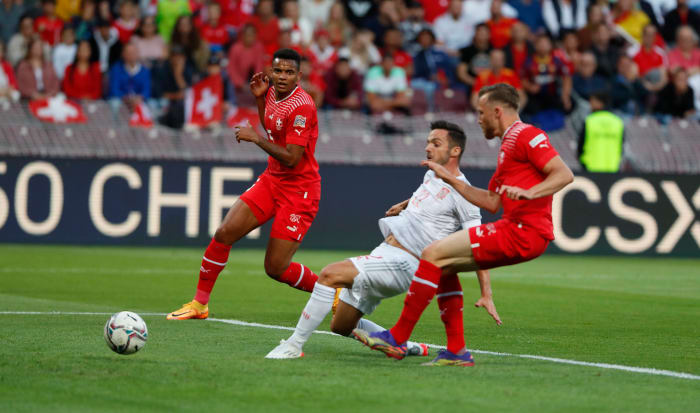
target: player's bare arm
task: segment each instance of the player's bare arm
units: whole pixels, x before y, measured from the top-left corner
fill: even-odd
[[[408,205],[409,200],[406,200],[402,202],[394,205],[386,211],[385,216],[389,217],[390,216],[395,216],[405,209]]]
[[[557,192],[573,181],[574,177],[570,169],[563,161],[560,156],[554,156],[544,167],[542,171],[546,176],[545,180],[538,184],[526,190],[515,186],[502,185],[500,189],[501,194],[505,193],[510,199],[517,200],[528,200],[535,199],[551,195]]]
[[[293,144],[287,144],[286,147],[280,146],[273,143],[267,139],[261,136],[249,125],[245,127],[236,127],[236,138],[238,142],[243,141],[254,143],[271,156],[279,161],[285,166],[291,168],[295,167],[301,159],[305,149],[304,146]]]
[[[481,296],[475,303],[475,307],[482,307],[491,315],[498,325],[503,324],[497,312],[493,299],[492,288],[491,290],[490,274],[488,270],[477,270],[476,273],[480,284]]]
[[[269,87],[270,80],[268,76],[261,72],[257,72],[259,73],[254,74],[250,82],[250,88],[252,93],[255,97],[259,115],[262,124],[264,125],[265,107],[265,96],[267,91]]]
[[[474,187],[458,179],[443,166],[431,161],[421,161],[421,165],[429,168],[435,172],[437,177],[443,180],[454,188],[462,196],[471,203],[492,213],[496,213],[501,207],[501,203],[500,196],[494,192]]]

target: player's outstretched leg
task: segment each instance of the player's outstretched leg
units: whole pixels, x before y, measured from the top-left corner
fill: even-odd
[[[467,351],[464,338],[463,315],[463,295],[461,286],[457,274],[449,274],[441,278],[437,293],[438,306],[440,311],[441,319],[444,323],[447,337],[447,349],[440,351],[437,357],[430,362],[422,364],[428,366],[474,366],[474,361],[470,353]]]
[[[293,241],[275,238],[271,238],[268,244],[265,260],[265,271],[268,276],[278,281],[286,284],[296,289],[308,292],[312,292],[319,277],[307,267],[300,263],[291,262],[293,256],[301,243]]]
[[[192,301],[185,304],[179,309],[166,315],[168,320],[203,319],[207,318],[209,313],[208,304],[211,292],[219,275],[226,265],[232,245],[259,225],[258,221],[247,204],[238,200],[229,211],[212,239],[203,256],[200,267],[198,282],[195,295]]]
[[[318,282],[315,282],[311,295],[300,317],[294,332],[289,339],[281,341],[277,347],[267,354],[266,358],[281,359],[297,358],[303,356],[302,348],[313,332],[321,323],[331,310],[336,293],[336,284],[341,287],[343,283],[350,284],[358,272],[354,265],[349,260],[327,265],[322,271]]]

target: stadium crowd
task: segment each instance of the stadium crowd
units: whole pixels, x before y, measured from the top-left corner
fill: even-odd
[[[302,55],[302,86],[311,94],[319,107],[348,109],[376,114],[389,111],[406,114],[441,110],[441,95],[457,95],[464,110],[471,106],[480,87],[505,81],[520,90],[523,117],[548,129],[557,129],[567,114],[586,116],[591,95],[604,96],[608,107],[621,115],[654,114],[662,123],[673,117],[695,119],[700,102],[700,50],[698,43],[700,1],[694,0],[397,0],[139,0],[2,0],[0,7],[0,61],[0,98],[11,101],[41,99],[61,93],[72,99],[107,99],[115,110],[145,101],[164,124],[180,127],[185,90],[211,73],[221,73],[226,104],[230,107],[252,105],[247,86],[251,75],[268,67],[272,53],[279,48],[293,48]]]

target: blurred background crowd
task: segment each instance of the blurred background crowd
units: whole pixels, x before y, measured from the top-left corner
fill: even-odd
[[[164,125],[181,126],[181,119],[169,119],[169,108],[182,104],[186,89],[211,74],[221,74],[226,105],[230,108],[254,105],[247,84],[253,73],[267,69],[272,53],[279,48],[293,48],[302,55],[302,87],[311,94],[319,108],[343,109],[371,113],[420,114],[428,112],[470,110],[480,87],[500,82],[510,83],[521,92],[523,117],[551,131],[562,126],[566,116],[584,118],[591,110],[591,100],[623,116],[653,114],[663,123],[672,118],[697,119],[696,108],[700,108],[700,50],[698,43],[700,0],[297,0],[2,0],[0,7],[0,61],[0,98],[10,101],[43,99],[61,93],[72,99],[106,99],[114,109],[145,102]]]

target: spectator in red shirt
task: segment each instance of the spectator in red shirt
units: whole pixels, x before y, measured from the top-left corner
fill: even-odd
[[[324,80],[326,85],[325,100],[326,105],[331,108],[338,109],[359,110],[362,105],[362,80],[356,71],[352,70],[348,58],[340,58],[336,63],[333,69],[327,73]]]
[[[551,39],[545,34],[540,34],[535,41],[535,54],[528,60],[522,81],[524,89],[528,94],[528,103],[525,109],[527,113],[535,115],[541,112],[554,110],[566,112],[572,108],[571,96],[572,84],[571,76],[566,65],[558,58],[553,56]]]
[[[314,70],[324,76],[335,64],[338,58],[338,54],[334,47],[330,43],[329,33],[324,29],[316,30],[315,40],[309,48],[309,54],[311,58]]]
[[[387,54],[392,54],[394,58],[394,65],[403,68],[409,80],[413,75],[413,59],[410,54],[403,50],[403,34],[398,28],[392,27],[384,31],[384,47],[381,51],[382,55]]]
[[[491,14],[491,18],[485,23],[489,26],[491,34],[491,45],[495,48],[504,48],[511,40],[511,30],[514,24],[519,21],[516,19],[503,16],[502,9],[503,4],[502,0],[492,0],[490,8]]]
[[[119,6],[119,18],[113,22],[113,26],[117,29],[119,36],[119,41],[123,44],[128,43],[132,35],[139,25],[138,9],[133,0],[122,0]]]
[[[17,89],[17,84],[12,66],[5,59],[5,49],[4,44],[0,41],[0,101],[6,101],[8,100],[17,101],[21,95]]]
[[[567,65],[569,73],[574,73],[576,67],[578,67],[581,55],[579,51],[578,37],[574,31],[568,29],[564,29],[560,33],[562,37],[561,46],[554,50],[553,54],[560,59],[563,63]]]
[[[664,88],[668,81],[666,68],[668,67],[666,57],[664,50],[655,44],[657,29],[651,24],[647,24],[644,28],[642,34],[642,41],[641,45],[634,47],[629,50],[630,55],[638,66],[639,74],[642,79],[642,83],[648,92],[654,93],[659,91]]]
[[[504,48],[506,59],[506,66],[514,70],[516,74],[520,75],[524,72],[525,63],[529,57],[533,54],[533,48],[528,39],[530,34],[529,27],[524,23],[519,21],[513,25],[511,33],[511,43]]]
[[[326,86],[322,76],[317,71],[313,70],[311,62],[306,56],[302,56],[300,67],[301,77],[298,85],[311,96],[315,103],[316,107],[322,107],[324,96],[324,91]]]
[[[271,57],[278,48],[278,40],[280,32],[279,22],[274,13],[274,2],[271,0],[260,0],[257,7],[256,14],[250,19],[250,23],[255,27],[258,38],[264,46],[265,52],[268,57]]]
[[[35,30],[39,35],[42,40],[51,46],[59,42],[61,32],[63,25],[63,21],[56,16],[55,11],[55,0],[42,0],[42,8],[43,14],[34,21]]]
[[[482,87],[489,86],[499,83],[507,83],[515,88],[520,96],[521,107],[525,106],[527,97],[522,88],[521,82],[519,77],[515,71],[505,66],[506,60],[506,56],[503,50],[499,49],[493,49],[490,53],[490,69],[481,72],[476,79],[471,95],[471,104],[473,108],[477,108],[478,92]]]
[[[235,106],[237,102],[236,97],[237,93],[243,93],[248,86],[250,80],[253,74],[263,71],[265,64],[265,49],[261,42],[258,40],[256,28],[251,24],[247,24],[243,28],[238,40],[229,50],[228,66],[226,70],[229,100],[230,103]]]
[[[83,40],[78,43],[78,48],[74,62],[65,69],[62,85],[62,89],[67,97],[75,99],[100,99],[102,95],[102,78],[99,63],[92,59],[92,50],[89,41]]]
[[[224,49],[230,40],[230,36],[229,32],[221,20],[221,6],[219,3],[211,1],[207,7],[207,18],[205,22],[204,21],[199,29],[202,38],[208,43],[212,54],[223,54]]]
[[[669,52],[668,57],[668,63],[670,68],[681,67],[685,69],[689,77],[700,73],[700,48],[698,48],[697,35],[690,26],[686,25],[678,28],[676,36],[676,47]]]
[[[48,98],[53,96],[60,91],[60,86],[58,78],[51,63],[44,58],[42,40],[37,38],[32,40],[28,45],[26,58],[17,66],[17,81],[18,89],[22,97],[34,100]]]

